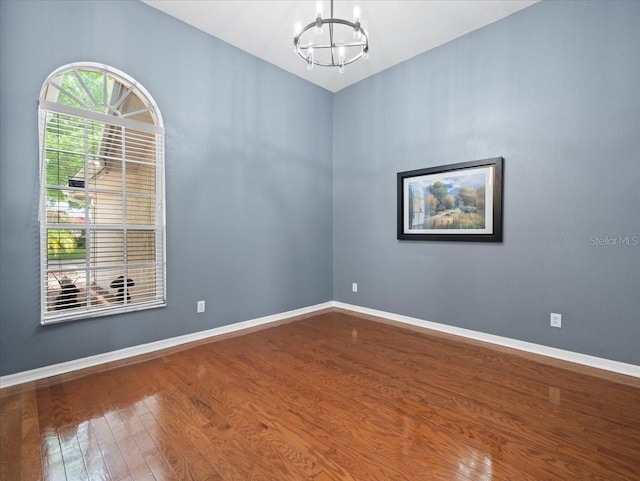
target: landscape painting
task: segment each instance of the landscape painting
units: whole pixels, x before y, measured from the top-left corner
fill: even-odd
[[[444,240],[500,242],[502,237],[502,158],[491,159],[398,173],[398,240]]]

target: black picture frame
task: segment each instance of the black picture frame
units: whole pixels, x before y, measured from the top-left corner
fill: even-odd
[[[503,194],[503,183],[504,161],[502,157],[492,158],[397,173],[397,240],[426,241],[491,242],[502,242]]]

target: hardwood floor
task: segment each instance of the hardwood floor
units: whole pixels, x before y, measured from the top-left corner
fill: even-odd
[[[0,480],[184,480],[237,481],[438,480],[468,481],[509,480],[640,480],[640,380],[438,334],[390,325],[334,310],[244,335],[211,341],[97,369],[65,375],[1,390]]]

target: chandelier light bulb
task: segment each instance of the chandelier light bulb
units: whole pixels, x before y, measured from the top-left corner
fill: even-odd
[[[313,48],[309,48],[308,50],[308,54],[307,67],[308,71],[312,71],[314,67],[314,52]]]
[[[322,2],[318,2],[316,8],[316,22],[315,31],[316,35],[322,35],[323,31],[323,24],[321,23],[322,17]]]
[[[360,10],[359,6],[355,6],[353,12],[353,21],[355,25],[353,31],[353,39],[360,41],[362,37],[360,21]]]

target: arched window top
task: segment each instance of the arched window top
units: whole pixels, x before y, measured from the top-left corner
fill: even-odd
[[[159,133],[163,130],[162,117],[156,103],[144,87],[128,75],[112,67],[97,63],[83,62],[69,64],[59,68],[48,77],[42,88],[40,96],[40,105],[45,109],[77,114],[106,122],[105,115],[110,123],[137,124],[138,129],[146,123],[147,129]]]

